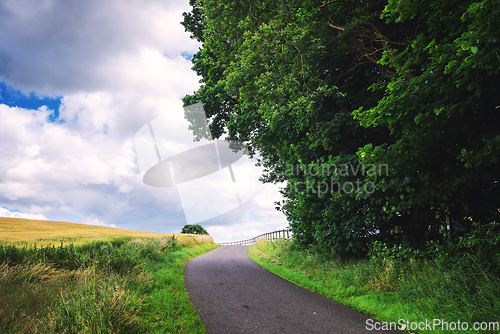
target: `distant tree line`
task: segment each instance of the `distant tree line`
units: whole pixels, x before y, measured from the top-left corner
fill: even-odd
[[[375,241],[391,245],[425,248],[431,243],[452,244],[468,247],[486,256],[500,245],[500,168],[499,164],[500,146],[500,4],[498,0],[357,0],[309,1],[191,0],[192,11],[184,14],[183,25],[202,46],[192,59],[194,71],[201,77],[201,87],[183,100],[185,105],[202,102],[209,118],[212,135],[217,138],[227,131],[230,138],[248,143],[251,152],[258,152],[266,171],[262,178],[264,182],[286,182],[285,200],[277,206],[286,215],[298,245],[337,254],[363,256]],[[388,172],[379,172],[379,166],[387,166]],[[187,112],[186,119],[195,119]],[[324,173],[325,166],[334,166]]]

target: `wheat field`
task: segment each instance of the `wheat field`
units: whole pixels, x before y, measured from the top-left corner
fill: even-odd
[[[174,238],[183,244],[189,245],[193,244],[210,244],[214,242],[211,237],[207,235],[177,234],[169,234],[130,230],[74,223],[63,222],[0,217],[0,244],[9,245],[33,247],[45,246],[49,245],[60,246],[61,243],[78,245],[94,241],[103,240],[107,240],[125,237],[148,238]]]

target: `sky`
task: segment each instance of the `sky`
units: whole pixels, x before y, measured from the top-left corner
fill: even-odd
[[[173,187],[158,187],[145,184],[142,179],[150,166],[140,165],[138,158],[147,147],[137,143],[142,135],[154,130],[153,138],[164,159],[208,143],[186,144],[191,135],[183,117],[182,98],[198,89],[200,79],[192,70],[191,56],[198,51],[200,44],[192,39],[181,24],[182,13],[190,10],[188,0],[1,0],[0,5],[0,216],[7,217],[63,221],[128,229],[177,234],[187,222],[201,224],[217,242],[241,240],[288,226],[285,217],[275,209],[274,202],[281,199],[277,186],[257,182],[259,170],[254,168],[251,192],[239,199],[237,208],[228,207],[212,217],[193,214],[194,206],[200,202],[194,194],[202,182],[177,184]],[[218,188],[203,189],[214,198],[222,198],[227,189],[219,184]],[[241,179],[236,162],[231,172]],[[215,208],[227,201],[213,202]]]

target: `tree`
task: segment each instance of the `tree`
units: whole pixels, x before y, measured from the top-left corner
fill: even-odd
[[[382,95],[378,92],[369,93],[365,91],[376,78],[373,62],[363,59],[358,39],[353,37],[349,45],[337,38],[338,30],[326,25],[323,11],[315,2],[253,2],[237,1],[222,3],[215,1],[197,2],[204,15],[200,24],[204,26],[201,51],[193,57],[194,69],[203,77],[201,89],[184,99],[185,105],[200,102],[225,106],[207,111],[207,116],[217,115],[226,120],[227,129],[219,129],[217,121],[211,122],[212,133],[228,132],[230,137],[248,143],[251,151],[258,151],[268,172],[263,179],[268,182],[287,180],[292,189],[297,184],[318,181],[303,171],[297,175],[286,175],[286,165],[308,165],[322,158],[323,162],[356,163],[356,150],[368,143],[383,143],[388,133],[383,129],[365,129],[352,119],[351,112],[363,102],[373,107]],[[341,197],[328,194],[320,198],[315,194],[299,194],[295,192],[287,195],[287,201],[279,205],[289,219],[299,242],[306,246],[313,243],[341,252],[357,252],[365,247],[366,222],[353,216],[332,216],[335,210],[328,210],[332,214],[324,215],[327,208],[340,201],[347,205],[355,200],[353,196]],[[358,6],[344,3],[339,5],[336,16],[342,24],[351,24],[346,31],[352,36],[359,36],[363,22],[358,18],[366,16]],[[332,225],[332,219],[345,222],[335,235],[313,225]],[[184,21],[186,28],[194,27],[190,21]],[[354,14],[349,18],[343,14],[351,10]],[[338,48],[341,52],[329,52]]]
[[[381,161],[390,162],[392,173],[375,181],[381,189],[399,196],[388,196],[387,210],[398,212],[411,219],[416,228],[411,232],[421,235],[430,226],[440,227],[445,222],[462,221],[470,230],[474,222],[495,223],[499,217],[499,197],[500,193],[498,159],[500,155],[500,132],[498,126],[500,119],[500,55],[500,44],[496,33],[500,27],[500,6],[498,1],[422,1],[416,2],[390,0],[384,10],[383,16],[388,21],[412,24],[412,42],[403,51],[387,50],[380,62],[395,69],[397,77],[372,88],[384,91],[384,97],[371,109],[363,107],[353,113],[364,126],[389,128],[394,142],[381,145],[367,145],[359,151],[359,156],[367,162]],[[426,214],[415,215],[416,209]],[[448,223],[448,228],[453,228],[453,224]]]
[[[195,225],[191,225],[187,224],[182,228],[181,233],[194,234],[208,235],[209,234],[202,226],[197,224]]]
[[[362,255],[374,240],[422,248],[430,240],[438,241],[443,237],[442,228],[459,219],[470,230],[474,224],[484,224],[498,227],[500,195],[500,170],[496,165],[500,154],[499,113],[500,99],[500,48],[498,36],[500,8],[496,0],[413,1],[407,0],[341,1],[267,1],[233,0],[222,2],[213,0],[191,1],[193,12],[185,15],[184,25],[204,46],[193,58],[194,69],[202,78],[202,85],[198,91],[184,98],[185,105],[203,102],[211,121],[212,133],[217,137],[225,133],[248,144],[251,152],[260,152],[260,163],[267,169],[261,180],[268,182],[286,181],[285,200],[277,205],[287,217],[299,245],[339,254]],[[353,185],[362,184],[361,191],[337,191],[331,185]],[[354,167],[371,165],[376,172],[359,174]],[[319,173],[326,166],[347,166],[347,172],[341,168]],[[373,185],[377,191],[367,191],[367,185]],[[330,184],[329,191],[323,192],[321,187]],[[380,172],[382,166],[387,166],[387,172]]]

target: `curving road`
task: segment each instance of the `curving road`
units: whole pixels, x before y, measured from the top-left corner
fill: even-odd
[[[186,288],[193,305],[199,314],[209,333],[233,334],[242,333],[378,333],[389,333],[388,331],[367,330],[366,322],[369,318],[343,305],[300,287],[273,274],[255,263],[247,254],[246,246],[234,246],[230,247],[221,247],[189,261],[185,269]],[[391,333],[403,333],[400,331],[390,331]]]

